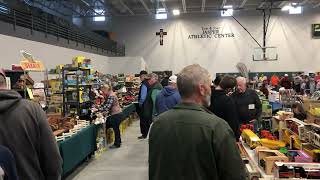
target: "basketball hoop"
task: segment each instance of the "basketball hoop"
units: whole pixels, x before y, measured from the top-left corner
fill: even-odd
[[[278,60],[277,47],[256,47],[258,48],[254,48],[253,53],[253,61],[276,61]]]

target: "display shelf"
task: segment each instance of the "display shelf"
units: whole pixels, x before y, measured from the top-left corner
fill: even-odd
[[[89,87],[93,85],[94,84],[79,84],[78,86],[79,86],[82,87]],[[65,86],[70,87],[77,87],[77,86],[78,85],[75,84],[65,84]]]
[[[67,105],[72,105],[76,106],[77,112],[79,116],[82,115],[86,115],[86,113],[83,114],[79,112],[83,112],[86,108],[86,112],[88,112],[88,104],[93,103],[89,100],[90,101],[81,102],[81,99],[82,93],[89,93],[88,96],[90,96],[90,92],[84,92],[85,89],[91,91],[92,83],[88,82],[89,83],[83,83],[82,78],[86,78],[86,80],[89,75],[90,77],[90,71],[88,72],[88,74],[86,70],[91,70],[91,69],[85,69],[77,67],[67,67],[62,69],[62,81],[63,101],[63,113],[65,117],[69,113],[65,112],[67,111]],[[76,100],[72,101],[67,101],[66,96],[67,96],[67,92],[77,93],[76,94]],[[72,75],[75,76],[71,78],[71,79],[72,80],[68,79],[68,75]],[[73,71],[78,71],[82,73],[75,72]]]
[[[264,170],[260,167],[258,163],[258,159],[255,155],[254,151],[245,143],[241,140],[241,143],[248,156],[248,158],[253,164],[257,169],[261,175],[262,178],[274,178],[274,176],[273,175],[269,175],[265,174]]]
[[[76,101],[66,101],[65,104],[69,105],[73,105],[77,106],[79,103]]]
[[[63,70],[72,71],[78,71],[79,69],[82,70],[90,70],[93,68],[83,67],[64,67]]]
[[[63,67],[62,71],[63,70],[72,71],[77,71],[80,69],[77,67]]]
[[[80,103],[77,101],[66,101],[65,103],[69,105],[76,105],[81,104],[79,105],[83,104],[87,104],[92,102],[89,100],[90,101],[85,101]]]
[[[70,91],[78,91],[78,89],[65,89],[65,92]]]
[[[53,95],[63,95],[63,92],[56,92],[54,93],[50,93]]]

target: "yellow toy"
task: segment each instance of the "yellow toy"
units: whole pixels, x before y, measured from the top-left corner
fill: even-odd
[[[282,141],[273,140],[265,139],[261,139],[260,142],[261,145],[268,148],[275,150],[277,150],[281,148],[281,147],[285,147],[286,145],[286,143]]]
[[[259,145],[260,139],[256,134],[249,129],[244,129],[242,132],[241,136],[244,141],[244,142],[248,144],[250,148],[254,149],[255,148]]]

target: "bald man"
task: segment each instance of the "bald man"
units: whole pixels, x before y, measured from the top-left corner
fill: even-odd
[[[251,122],[260,118],[262,111],[262,105],[260,100],[255,90],[247,88],[247,83],[246,78],[242,77],[238,77],[237,80],[237,91],[230,96],[233,98],[235,103],[237,107],[240,123],[241,124],[247,124]]]
[[[159,115],[155,120],[152,126],[149,137],[149,180],[246,180],[246,175],[244,165],[240,157],[233,131],[225,121],[208,111],[206,107],[210,106],[211,88],[211,80],[209,72],[204,68],[196,64],[185,67],[179,74],[177,81],[178,90],[181,96],[181,103],[169,110]]]

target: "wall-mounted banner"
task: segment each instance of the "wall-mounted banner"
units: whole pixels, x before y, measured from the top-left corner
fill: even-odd
[[[235,37],[234,33],[222,33],[220,27],[211,26],[209,27],[201,27],[201,33],[199,34],[192,34],[188,35],[188,39],[205,39],[222,38],[233,38]]]

